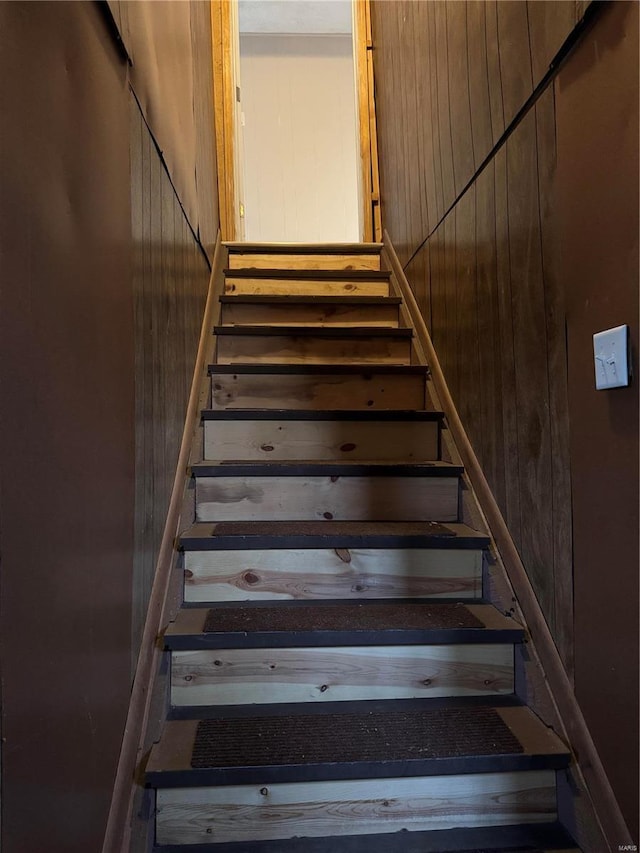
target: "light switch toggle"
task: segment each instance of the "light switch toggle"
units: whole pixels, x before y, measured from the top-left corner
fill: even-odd
[[[629,338],[627,325],[622,325],[611,329],[597,333],[593,335],[596,390],[602,390],[619,387],[629,386]]]

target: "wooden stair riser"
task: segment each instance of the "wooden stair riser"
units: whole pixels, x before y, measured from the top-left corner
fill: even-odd
[[[429,521],[456,521],[458,517],[459,477],[383,476],[285,476],[226,476],[202,477],[196,479],[196,521],[229,521],[272,520],[277,521],[314,520]]]
[[[378,422],[331,420],[204,420],[204,459],[217,461],[234,460],[324,460],[433,461],[439,458],[439,424],[435,421],[382,421]]]
[[[513,693],[513,644],[452,644],[432,645],[251,649],[226,649],[172,652],[171,701],[174,706],[228,705],[424,698],[471,696],[490,696]]]
[[[411,338],[377,337],[352,337],[348,336],[328,338],[309,336],[233,334],[234,335],[218,335],[216,349],[218,363],[223,364],[247,363],[252,364],[268,363],[283,364],[392,364],[407,365],[411,363]]]
[[[269,252],[229,252],[229,269],[267,269],[302,270],[381,270],[380,253],[367,253],[363,254],[351,252],[339,253],[341,252],[315,254],[311,253],[288,253],[280,254]]]
[[[346,277],[342,280],[338,279],[326,279],[261,277],[235,276],[229,274],[225,277],[224,292],[226,296],[237,296],[252,295],[306,297],[313,296],[364,296],[387,297],[391,294],[388,279],[365,279],[351,280]]]
[[[212,374],[212,407],[216,409],[265,408],[285,409],[390,409],[419,410],[425,407],[425,377],[415,374],[398,375],[370,374],[359,375],[241,374],[223,374]]]
[[[444,598],[475,599],[482,595],[482,550],[408,549],[338,549],[295,549],[188,551],[184,553],[185,582],[184,597],[187,603],[210,603],[241,600],[323,599]]]
[[[224,325],[264,325],[268,326],[289,325],[329,326],[333,325],[346,326],[360,326],[399,327],[399,313],[398,306],[394,304],[376,304],[359,306],[351,304],[343,305],[328,305],[308,303],[297,303],[293,301],[288,304],[272,304],[241,302],[234,303],[226,302],[222,304],[221,321]]]
[[[482,826],[553,821],[556,816],[555,772],[548,770],[345,781],[262,784],[217,787],[162,789],[157,792],[157,842],[161,844],[190,844],[291,838],[297,836],[314,837],[447,829],[463,826]]]

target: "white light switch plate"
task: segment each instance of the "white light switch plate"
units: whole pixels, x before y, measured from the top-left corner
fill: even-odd
[[[601,390],[629,386],[628,332],[628,325],[622,325],[593,335],[596,390]]]

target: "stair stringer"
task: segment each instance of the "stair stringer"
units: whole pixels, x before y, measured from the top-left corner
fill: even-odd
[[[414,328],[414,351],[416,360],[429,368],[426,408],[444,412],[446,425],[442,435],[442,460],[464,466],[461,494],[461,521],[490,536],[489,558],[485,557],[484,574],[485,598],[504,614],[512,616],[525,626],[527,637],[516,653],[516,694],[568,744],[573,759],[568,769],[557,772],[558,819],[585,853],[615,852],[621,843],[633,844],[590,735],[533,589],[521,564],[518,581],[525,579],[527,606],[521,606],[505,560],[501,555],[487,516],[499,511],[492,496],[493,508],[483,508],[483,503],[470,478],[471,468],[483,479],[484,494],[491,493],[450,394],[428,331],[389,236],[385,230],[381,265],[391,271],[390,293],[402,296],[401,316],[406,324]],[[553,660],[554,675],[561,671],[565,684],[554,692],[563,693],[562,712],[544,668],[542,658]],[[544,627],[539,638],[533,638],[530,627],[532,609],[536,610],[536,623]],[[507,531],[510,547],[519,562],[515,545]],[[591,790],[584,776],[590,776]],[[500,515],[505,532],[506,525]]]

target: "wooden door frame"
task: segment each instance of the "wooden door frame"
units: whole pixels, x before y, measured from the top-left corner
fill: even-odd
[[[237,51],[235,46],[239,37],[237,26],[237,4],[229,0],[211,0],[212,52],[213,72],[214,111],[220,222],[221,237],[223,241],[235,241],[241,232],[240,221],[239,175],[238,150],[236,135],[236,92],[237,80],[236,57]]]
[[[241,233],[240,169],[236,122],[237,44],[239,38],[235,0],[211,0],[215,129],[221,236],[223,241],[236,241]],[[361,210],[364,242],[381,242],[382,236],[379,184],[371,27],[370,0],[352,0],[359,143],[361,175],[360,184]]]
[[[376,120],[373,63],[373,48],[371,22],[370,0],[352,0],[353,6],[354,53],[358,101],[357,102],[360,150],[361,176],[361,199],[365,242],[381,242],[382,238]]]

